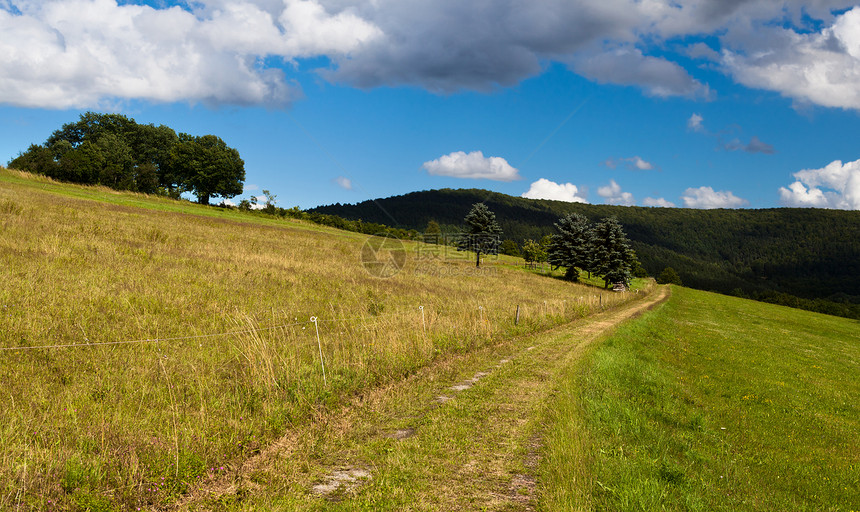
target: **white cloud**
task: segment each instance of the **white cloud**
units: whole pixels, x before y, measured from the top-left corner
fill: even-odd
[[[286,7],[279,18],[285,32],[284,51],[289,56],[345,55],[374,40],[382,37],[383,33],[379,28],[355,14],[354,9],[345,9],[334,15],[329,14],[323,6],[315,0],[284,0]]]
[[[258,196],[252,196],[252,199],[256,199],[256,203],[250,205],[250,209],[255,210],[260,210],[265,209],[268,203],[266,195],[260,195]]]
[[[757,27],[757,33],[753,35],[745,32],[734,34],[730,31],[726,39],[729,44],[734,43],[740,49],[724,50],[722,65],[737,81],[747,86],[775,91],[800,102],[849,109],[860,109],[860,28],[860,7],[856,7],[836,17],[833,23],[816,32],[807,33],[790,28],[774,27]]]
[[[634,167],[638,170],[650,170],[654,169],[653,164],[644,160],[638,156],[635,156],[629,159],[628,159]]]
[[[347,190],[352,190],[353,188],[352,181],[348,178],[343,176],[339,176],[333,181],[339,186]]]
[[[504,158],[498,157],[485,157],[481,151],[475,151],[468,153],[458,151],[424,163],[422,166],[430,175],[448,176],[460,178],[485,179],[500,181],[512,181],[521,179],[517,169],[508,164]]]
[[[577,186],[571,183],[561,184],[542,178],[531,184],[529,190],[521,195],[521,197],[532,199],[544,199],[571,202],[584,203],[588,203],[584,195],[580,196],[580,192]]]
[[[647,95],[660,97],[681,96],[693,98],[711,99],[712,93],[707,85],[694,79],[679,65],[666,59],[644,55],[638,48],[623,47],[610,51],[602,51],[589,56],[578,56],[574,58],[574,69],[586,77],[601,83],[609,83],[623,85],[634,85],[643,89]]]
[[[625,167],[631,170],[652,170],[655,168],[653,164],[645,160],[638,156],[617,159],[611,158],[606,160],[603,164],[612,169],[615,169],[619,163],[624,163]]]
[[[335,56],[349,53],[379,35],[379,30],[354,15],[349,9],[326,11],[317,1],[287,0],[273,13],[264,8],[273,2],[192,2],[193,13],[178,7],[158,9],[143,5],[117,4],[116,0],[50,0],[41,2],[16,1],[17,12],[0,9],[0,101],[17,106],[53,108],[88,108],[131,99],[159,102],[187,101],[193,103],[283,106],[303,96],[298,84],[287,79],[282,70],[263,65],[264,58],[274,55],[290,60],[300,57],[324,55]]]
[[[715,62],[719,60],[720,54],[704,43],[700,42],[692,45],[686,49],[685,53],[690,57],[696,59],[703,59],[713,61]]]
[[[815,207],[854,210],[860,210],[860,160],[844,163],[837,160],[820,169],[806,169],[793,174],[797,181],[787,187],[780,187],[779,192],[782,203],[788,206],[803,207]]]
[[[703,123],[703,117],[697,113],[693,113],[687,122],[687,128],[693,131],[700,132],[704,131]]]
[[[682,198],[686,207],[691,208],[711,209],[718,208],[737,208],[748,204],[747,200],[737,197],[730,191],[714,191],[712,187],[704,186],[697,188],[687,188]]]
[[[604,198],[604,202],[607,204],[611,204],[629,206],[635,204],[633,196],[631,193],[622,191],[620,186],[613,180],[611,180],[608,186],[599,187],[597,193]]]
[[[675,204],[663,198],[656,198],[646,197],[643,201],[643,206],[654,207],[658,207],[671,208],[676,206]]]
[[[313,59],[319,73],[329,80],[363,88],[409,85],[440,93],[474,90],[485,91],[516,84],[545,70],[549,62],[565,62],[576,72],[598,82],[637,86],[650,96],[709,99],[714,95],[708,86],[673,60],[664,43],[692,36],[715,36],[720,44],[696,42],[676,52],[719,62],[719,68],[747,86],[777,91],[799,101],[860,110],[860,7],[847,0],[785,0],[775,9],[771,0],[601,0],[513,0],[499,1],[423,0],[208,0],[151,3],[159,5],[181,3],[182,7],[156,8],[118,0],[0,0],[0,102],[17,106],[59,108],[96,107],[128,100],[282,106],[302,97],[301,87],[280,68],[301,59]]]

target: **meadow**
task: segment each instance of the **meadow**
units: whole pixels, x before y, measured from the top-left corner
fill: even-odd
[[[860,511],[860,322],[678,287],[673,287],[671,301],[636,321],[621,326],[578,365],[570,369],[547,419],[549,424],[541,468],[541,502],[543,510],[718,511]]]
[[[170,504],[188,491],[229,471],[292,428],[311,421],[320,412],[341,406],[345,398],[402,378],[436,361],[580,318],[631,299],[636,294],[617,294],[524,271],[511,259],[490,260],[477,272],[471,256],[446,248],[409,243],[376,252],[366,248],[369,237],[305,223],[94,187],[68,185],[0,168],[0,445],[0,509],[77,510],[145,510]],[[389,278],[374,277],[373,272],[387,268],[392,257],[405,265]]]

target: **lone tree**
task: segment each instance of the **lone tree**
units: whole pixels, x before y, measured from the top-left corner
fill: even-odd
[[[182,133],[179,137],[180,141],[170,150],[170,170],[197,196],[199,204],[209,204],[210,197],[216,195],[226,198],[230,198],[242,193],[245,176],[244,163],[236,149],[228,147],[222,139],[214,135],[208,135],[197,137]]]
[[[519,257],[522,254],[518,245],[515,241],[508,239],[502,241],[499,250],[500,253],[506,255]]]
[[[683,285],[680,277],[675,270],[671,267],[665,267],[659,275],[656,280],[658,284],[670,284]]]
[[[476,267],[479,268],[481,254],[497,254],[499,248],[502,231],[495,218],[495,214],[482,203],[475,203],[464,219],[467,226],[467,231],[461,235],[458,241],[458,250],[465,251],[474,251],[476,255]]]
[[[543,244],[531,239],[527,239],[523,245],[522,254],[525,261],[528,264],[542,263],[547,261],[548,256],[546,248]]]
[[[577,281],[579,277],[579,269],[590,269],[594,245],[592,230],[587,218],[579,213],[572,213],[564,216],[555,225],[557,233],[552,235],[548,258],[549,263],[556,267],[566,267],[565,279],[572,281]]]
[[[596,274],[602,276],[606,284],[606,288],[615,283],[622,283],[628,287],[631,279],[631,271],[636,260],[635,253],[630,246],[629,241],[618,220],[614,216],[600,221],[593,230],[594,238],[593,267]]]

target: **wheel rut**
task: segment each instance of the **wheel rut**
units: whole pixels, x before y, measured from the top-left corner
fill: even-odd
[[[668,298],[668,287],[659,287],[646,297],[582,320],[524,338],[502,347],[490,347],[429,367],[404,380],[365,393],[337,411],[322,412],[309,423],[291,431],[222,478],[193,490],[170,510],[208,510],[225,501],[248,504],[239,509],[274,508],[281,502],[285,510],[319,509],[318,500],[337,502],[372,500],[377,495],[386,497],[393,510],[405,505],[414,510],[533,510],[541,440],[538,413],[551,397],[553,377],[562,368],[578,360],[592,344],[622,322],[639,315]],[[410,490],[399,497],[396,482],[403,480]]]

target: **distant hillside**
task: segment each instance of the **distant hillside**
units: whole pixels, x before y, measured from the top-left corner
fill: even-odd
[[[696,288],[740,295],[848,316],[860,315],[860,211],[781,208],[776,209],[704,210],[609,206],[527,199],[476,189],[443,189],[419,192],[351,205],[335,204],[316,208],[312,211],[422,231],[430,220],[436,220],[445,232],[456,232],[472,203],[483,201],[494,211],[504,231],[504,236],[520,243],[525,239],[536,239],[553,232],[553,224],[563,214],[576,211],[595,221],[607,216],[615,216],[622,222],[644,267],[654,276],[669,265],[677,270],[685,285]],[[815,308],[806,301],[826,299],[833,304]],[[855,312],[838,311],[833,308],[847,309]]]

